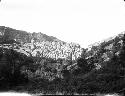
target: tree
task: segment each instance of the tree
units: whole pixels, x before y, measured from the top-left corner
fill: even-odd
[[[119,55],[119,60],[122,67],[125,68],[125,33],[122,39],[123,41],[123,45],[121,51]]]
[[[7,69],[5,70],[4,71],[3,76],[6,81],[7,79],[7,83],[8,82],[13,86],[17,85],[16,84],[28,82],[28,78],[27,74],[23,74],[21,71],[21,69],[23,66],[27,68],[28,70],[29,65],[31,66],[33,62],[32,60],[24,55],[17,52],[11,49],[7,50],[9,49],[6,49],[3,55],[4,55],[4,59],[5,58],[7,62],[6,64],[4,69]]]
[[[77,61],[78,68],[76,69],[72,72],[74,75],[83,74],[84,73],[85,74],[92,70],[93,67],[92,64],[88,64],[86,59],[82,58],[78,58]]]

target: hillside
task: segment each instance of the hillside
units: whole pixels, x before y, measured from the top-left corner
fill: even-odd
[[[51,36],[47,36],[47,35],[40,32],[38,33],[34,33],[36,32],[31,33],[24,31],[18,30],[11,28],[3,26],[0,26],[0,36],[9,40],[14,40],[21,43],[21,42],[24,43],[30,43],[32,39],[33,39],[38,42],[39,40],[39,42],[46,41],[52,41],[50,42],[55,41],[61,41],[55,37]]]
[[[92,44],[90,48],[87,49],[81,48],[79,44],[72,43],[68,43],[61,41],[57,38],[40,33],[30,33],[23,31],[21,31],[6,27],[0,27],[1,42],[0,47],[0,83],[2,86],[0,88],[4,88],[10,90],[22,91],[27,91],[33,93],[45,93],[45,94],[49,93],[54,94],[58,93],[67,94],[85,94],[108,93],[123,93],[125,90],[125,60],[125,32],[121,33],[116,36],[107,39],[103,41],[96,44]]]
[[[101,42],[94,44],[92,44],[90,48],[85,52],[81,54],[84,54],[84,59],[85,57],[88,61],[89,63],[89,61],[92,62],[92,60],[95,64],[99,65],[104,66],[103,63],[110,61],[113,56],[119,56],[120,53],[122,49],[124,44],[123,45],[124,32],[121,33],[116,36],[112,37],[111,37],[107,39],[106,39]]]
[[[1,41],[0,39],[1,44],[12,44],[10,45],[5,45],[6,47],[8,46],[12,47],[11,45],[14,43],[16,43],[15,49],[16,50],[19,52],[23,53],[27,55],[37,56],[36,55],[38,54],[42,56],[40,57],[53,58],[57,59],[60,58],[67,58],[72,55],[73,57],[71,58],[75,59],[79,57],[81,53],[82,49],[79,44],[71,43],[67,43],[58,39],[55,37],[51,36],[47,36],[47,35],[40,32],[38,33],[32,32],[34,33],[29,33],[25,31],[18,30],[3,26],[0,26],[0,37]],[[16,49],[16,47],[17,47],[19,48]],[[20,46],[22,47],[19,47]]]

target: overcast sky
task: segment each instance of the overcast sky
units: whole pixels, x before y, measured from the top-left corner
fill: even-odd
[[[22,30],[30,32],[40,32],[44,33],[48,35],[57,37],[57,38],[67,42],[74,42],[79,43],[82,47],[86,47],[92,43],[102,40],[108,37],[113,36],[121,32],[125,31],[125,4],[124,0],[2,0],[0,4],[0,26],[5,26],[14,28],[20,30]]]

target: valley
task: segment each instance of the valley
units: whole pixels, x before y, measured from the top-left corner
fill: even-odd
[[[82,94],[111,93],[123,93],[125,84],[124,79],[125,81],[125,60],[124,62],[125,54],[125,36],[124,32],[121,33],[114,37],[100,42],[96,44],[92,44],[89,48],[81,48],[80,44],[72,43],[67,43],[56,38],[52,36],[48,36],[42,33],[29,33],[25,31],[18,30],[3,26],[0,26],[0,86],[1,84],[0,90],[13,90],[18,92],[22,91],[31,93],[36,94],[40,93],[51,94],[61,93],[66,94]]]

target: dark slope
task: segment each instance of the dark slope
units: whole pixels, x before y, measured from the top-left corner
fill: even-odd
[[[47,41],[52,41],[50,42],[55,41],[62,41],[60,40],[55,37],[51,36],[47,36],[47,35],[40,32],[38,33],[34,33],[36,32],[31,33],[24,31],[18,30],[11,28],[3,26],[0,26],[0,38],[4,39],[3,42],[6,38],[6,40],[16,40],[18,42],[23,43],[27,43],[31,42],[31,39],[36,39],[34,40],[38,42]]]

